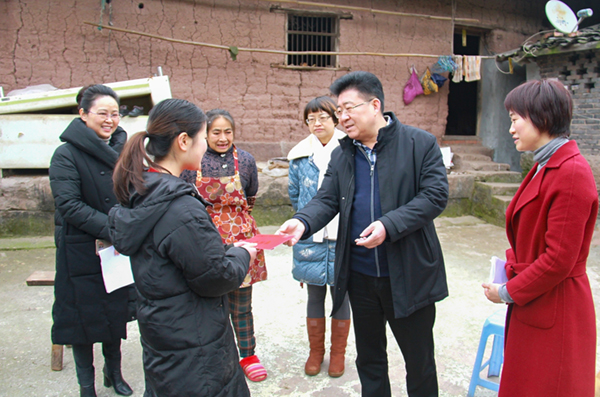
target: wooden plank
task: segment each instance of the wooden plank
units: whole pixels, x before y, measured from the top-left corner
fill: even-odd
[[[45,286],[54,285],[55,271],[35,271],[27,278],[26,282],[28,286]]]
[[[54,344],[52,345],[51,364],[51,369],[54,371],[61,371],[63,367],[63,345],[58,345]]]

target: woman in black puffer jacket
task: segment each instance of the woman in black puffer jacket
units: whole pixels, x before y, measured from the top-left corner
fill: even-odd
[[[119,126],[119,98],[111,88],[101,85],[83,87],[78,96],[80,118],[74,119],[60,137],[64,144],[57,148],[51,160],[49,171],[50,183],[55,202],[57,227],[55,235],[57,248],[56,253],[55,299],[53,310],[52,340],[54,344],[72,344],[81,396],[95,396],[93,357],[93,344],[99,342],[103,344],[105,387],[113,385],[118,395],[131,395],[132,391],[121,375],[121,339],[126,339],[126,324],[130,318],[128,312],[129,291],[134,287],[125,287],[108,294],[105,289],[99,259],[96,253],[96,239],[110,240],[107,223],[108,211],[116,202],[112,181],[112,173],[118,157],[127,139],[127,133]]]
[[[185,100],[167,99],[156,105],[150,113],[146,132],[136,133],[127,144],[116,167],[114,176],[115,190],[120,205],[112,209],[109,215],[110,235],[117,251],[130,256],[138,297],[138,320],[141,336],[146,384],[145,397],[227,396],[242,397],[250,395],[239,361],[229,316],[227,293],[239,288],[256,254],[256,249],[244,243],[237,243],[233,246],[224,246],[220,236],[205,208],[206,203],[199,195],[195,186],[178,178],[184,169],[197,169],[206,148],[206,116],[197,106]]]

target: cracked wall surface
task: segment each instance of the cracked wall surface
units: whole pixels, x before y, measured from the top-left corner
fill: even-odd
[[[284,155],[291,145],[309,133],[301,121],[304,105],[315,96],[328,94],[329,85],[348,70],[299,71],[271,67],[285,61],[285,55],[241,52],[234,62],[225,50],[174,43],[87,26],[83,21],[109,23],[117,27],[183,40],[241,47],[286,50],[286,14],[268,11],[272,2],[253,0],[113,0],[102,13],[99,1],[71,0],[52,2],[42,0],[5,0],[0,3],[3,22],[0,26],[0,84],[6,92],[39,84],[50,84],[58,88],[76,87],[93,83],[105,83],[153,76],[159,65],[170,78],[173,96],[193,101],[206,111],[216,107],[228,109],[237,121],[236,140],[241,147],[251,148],[258,159]],[[454,28],[451,22],[352,11],[353,19],[340,21],[339,50],[357,52],[450,54]],[[448,107],[448,83],[436,94],[419,97],[407,107],[402,103],[403,88],[409,76],[411,64],[420,72],[436,61],[430,58],[407,57],[339,56],[339,67],[374,72],[384,85],[386,110],[394,111],[401,121],[428,130],[439,138],[444,134]],[[455,0],[457,17],[479,19],[469,27],[482,30],[487,50],[499,52],[515,48],[527,37],[539,30],[545,1],[491,0]],[[385,1],[333,0],[332,3],[411,13],[451,16],[453,2],[449,0]],[[294,6],[293,8],[323,11],[318,7]]]

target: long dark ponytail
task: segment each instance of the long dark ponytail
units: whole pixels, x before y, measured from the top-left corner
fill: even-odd
[[[194,138],[205,124],[207,119],[203,111],[191,102],[180,99],[166,99],[154,106],[150,112],[146,131],[135,133],[126,144],[115,167],[113,175],[114,190],[118,201],[125,206],[130,200],[130,189],[132,188],[140,194],[144,194],[146,190],[144,183],[143,173],[147,167],[168,171],[155,162],[163,159],[169,154],[173,142],[182,132],[186,132],[190,138]],[[147,137],[148,143],[144,144]]]

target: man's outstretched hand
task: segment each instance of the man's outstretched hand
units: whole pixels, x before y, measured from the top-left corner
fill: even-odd
[[[294,237],[283,244],[291,246],[296,244],[301,238],[305,231],[305,226],[300,220],[292,218],[288,220],[283,224],[280,227],[275,234],[280,235],[291,235]]]

